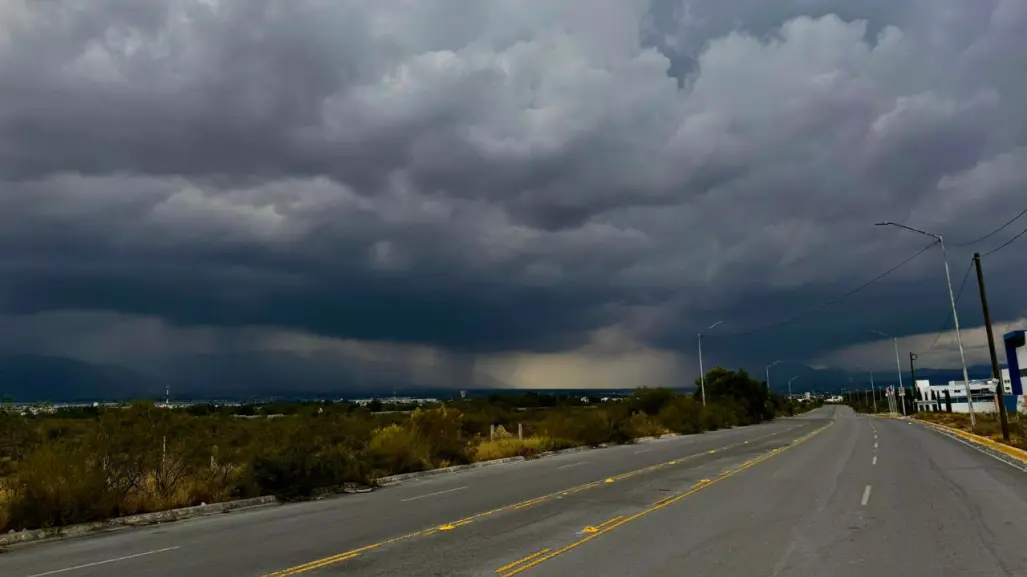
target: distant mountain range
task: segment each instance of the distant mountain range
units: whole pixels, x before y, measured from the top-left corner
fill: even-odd
[[[772,369],[770,382],[772,390],[782,393],[787,393],[789,378],[796,377],[792,384],[793,395],[804,392],[837,392],[844,388],[870,388],[870,373],[866,371],[848,371],[836,368],[817,369],[797,363],[782,363]],[[962,369],[938,369],[924,368],[916,370],[916,380],[926,379],[936,384],[963,380]],[[898,377],[897,372],[893,369],[873,372],[874,384],[878,386],[898,385]],[[970,379],[983,379],[992,377],[990,364],[967,367]],[[908,387],[912,384],[908,367],[904,367],[902,375],[903,384]],[[752,377],[762,380],[766,379],[765,374],[752,373]]]
[[[158,390],[156,382],[144,374],[119,366],[93,364],[61,357],[19,355],[0,359],[0,396],[10,395],[16,401],[83,401],[147,397],[154,397]]]
[[[453,384],[427,381],[412,373],[409,367],[377,362],[343,365],[330,356],[306,356],[283,354],[249,354],[187,357],[146,369],[91,363],[62,357],[27,355],[0,357],[0,396],[10,395],[17,402],[79,402],[124,400],[140,398],[163,399],[166,385],[171,387],[172,397],[178,399],[250,399],[274,397],[303,398],[328,397],[388,397],[395,393],[400,395],[451,396],[461,388],[477,392],[512,389],[509,385],[480,373],[463,375],[462,380],[452,379]],[[783,363],[774,368],[771,375],[772,390],[786,393],[788,379],[796,375],[791,392],[834,392],[844,388],[869,388],[869,372],[852,373],[837,369],[814,369],[804,365]],[[917,371],[917,379],[928,379],[936,383],[963,379],[961,370],[922,369]],[[897,383],[895,371],[875,372],[875,384],[884,386]],[[968,370],[972,379],[990,377],[990,366],[973,366]],[[907,370],[903,375],[904,384],[910,386]],[[763,380],[765,375],[753,373],[752,377]],[[625,383],[625,389],[633,388],[633,384]],[[552,389],[563,389],[558,382]]]
[[[176,359],[144,369],[113,365],[97,364],[61,357],[30,355],[0,357],[0,397],[10,395],[16,402],[75,402],[124,400],[140,398],[163,399],[167,385],[175,399],[250,399],[274,397],[292,398],[381,396],[423,394],[425,390],[454,392],[460,389],[491,389],[510,388],[507,384],[480,373],[464,375],[466,382],[453,381],[453,386],[446,386],[417,375],[408,366],[370,361],[343,364],[329,355],[241,354],[194,356]]]
[[[834,392],[844,388],[870,388],[870,372],[866,371],[855,372],[838,369],[814,369],[798,364],[793,366],[783,363],[777,365],[775,373],[780,377],[771,376],[770,383],[772,389],[779,392],[787,392],[788,380],[783,374],[799,376],[792,384],[792,392]],[[962,381],[962,369],[916,369],[916,380],[928,380],[932,383],[947,383],[951,381]],[[874,371],[874,384],[878,386],[899,385],[899,376],[895,370],[888,371]],[[991,366],[986,363],[979,366],[967,367],[966,372],[971,379],[987,379],[991,377]],[[903,385],[912,386],[908,367],[904,367],[902,375]],[[762,381],[766,377],[753,375]]]

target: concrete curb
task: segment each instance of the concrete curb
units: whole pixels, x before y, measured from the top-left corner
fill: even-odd
[[[434,469],[423,471],[382,477],[376,480],[377,485],[384,487],[398,484],[406,481],[469,470],[522,461],[527,460],[521,456],[512,457],[449,467]]]
[[[591,450],[598,448],[602,448],[604,447],[581,446],[579,447],[575,447],[539,453],[536,458],[543,458],[557,455],[575,453]]]
[[[275,504],[279,502],[275,496],[261,497],[231,501],[129,516],[91,523],[86,523],[46,529],[28,530],[0,535],[0,547],[45,540],[77,537],[93,533],[114,530],[126,527],[143,526],[186,519]]]
[[[989,454],[1009,463],[1027,472],[1027,451],[975,434],[959,429],[919,419],[912,419],[951,437],[975,445]]]
[[[667,438],[682,436],[677,433],[668,433],[658,436],[659,437],[653,436],[642,437],[634,439],[634,443],[639,443],[659,440]]]

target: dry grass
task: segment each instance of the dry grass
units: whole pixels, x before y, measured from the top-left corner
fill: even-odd
[[[212,503],[229,500],[231,496],[223,486],[217,487],[212,483],[208,483],[201,479],[187,477],[178,482],[170,494],[166,496],[160,496],[154,476],[150,475],[144,480],[142,490],[135,491],[127,496],[123,505],[123,515],[161,511],[198,505],[202,503]]]
[[[1000,420],[996,414],[975,414],[976,425],[971,432],[969,415],[961,413],[951,413],[937,412],[935,413],[917,413],[913,418],[958,429],[989,438],[994,441],[1003,443]],[[1009,414],[1010,441],[1006,444],[1022,449],[1027,450],[1027,422],[1018,415]]]
[[[9,512],[7,506],[11,499],[11,491],[5,479],[0,479],[0,527],[5,527],[10,519]]]
[[[492,460],[517,456],[529,458],[553,449],[554,445],[553,440],[547,437],[528,437],[523,439],[511,438],[505,438],[489,441],[483,441],[475,447],[472,458],[475,462]]]

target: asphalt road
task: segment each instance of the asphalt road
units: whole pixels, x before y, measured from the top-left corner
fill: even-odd
[[[918,424],[856,415],[846,408],[826,408],[804,416],[763,425],[558,456],[417,481],[363,495],[228,514],[162,526],[18,548],[0,556],[0,575],[13,577],[138,575],[147,577],[300,575],[478,575],[739,576],[908,576],[1027,575],[1027,474]]]

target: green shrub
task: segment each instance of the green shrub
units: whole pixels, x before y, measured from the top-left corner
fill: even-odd
[[[617,422],[611,416],[607,410],[600,410],[578,411],[574,412],[568,411],[550,412],[541,426],[544,436],[571,442],[575,446],[585,445],[594,446],[606,443],[625,440],[630,437],[616,427]]]
[[[122,513],[121,505],[126,494],[123,487],[112,486],[108,481],[101,464],[90,458],[79,449],[65,444],[43,445],[28,456],[19,464],[17,476],[10,491],[7,508],[10,519],[4,529],[13,529],[49,527],[106,519]]]
[[[658,421],[651,418],[645,413],[638,412],[631,415],[627,420],[623,427],[625,434],[631,439],[642,437],[658,437],[667,431]]]
[[[366,451],[372,468],[376,475],[382,476],[420,471],[431,467],[430,454],[428,444],[411,428],[398,425],[391,425],[374,432]]]
[[[343,448],[331,447],[316,452],[300,443],[292,443],[275,453],[256,456],[251,465],[251,476],[262,494],[272,494],[286,500],[292,500],[310,497],[319,489],[335,487],[347,482],[364,482],[364,477],[360,465],[355,456]]]
[[[455,464],[461,464],[469,462],[468,444],[463,437],[461,425],[461,412],[455,409],[439,408],[427,410],[417,409],[410,415],[410,424],[412,432],[422,443],[427,451],[431,465],[444,467]]]
[[[703,413],[701,404],[693,399],[685,397],[677,397],[662,408],[657,417],[658,422],[669,430],[681,434],[695,434],[703,431]]]
[[[737,424],[736,418],[734,413],[731,409],[720,404],[707,404],[702,410],[702,429],[712,431],[722,429],[731,428]]]

